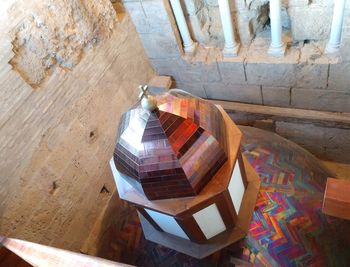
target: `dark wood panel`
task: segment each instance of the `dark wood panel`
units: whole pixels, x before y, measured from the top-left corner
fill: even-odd
[[[199,243],[202,243],[208,240],[206,238],[205,236],[198,225],[193,216],[191,216],[182,220],[180,219],[176,219],[176,220],[180,226],[190,239],[191,241]]]
[[[0,245],[0,267],[30,267],[32,266],[17,255],[11,251],[4,247]]]

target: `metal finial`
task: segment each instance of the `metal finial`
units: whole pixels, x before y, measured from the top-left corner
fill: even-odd
[[[149,94],[147,85],[141,86],[143,85],[139,85],[140,92],[139,97],[140,100],[141,98],[141,104],[142,108],[149,111],[154,111],[156,108],[157,110],[157,103],[156,98]]]

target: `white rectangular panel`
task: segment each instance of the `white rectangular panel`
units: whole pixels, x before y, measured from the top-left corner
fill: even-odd
[[[172,217],[168,215],[151,210],[145,208],[145,210],[152,218],[158,225],[163,231],[174,235],[185,239],[189,239],[185,232],[183,230],[178,224],[176,220]]]
[[[245,189],[240,169],[239,164],[237,159],[235,165],[228,188],[233,204],[237,214],[238,215],[242,201],[245,190]]]
[[[226,227],[215,203],[201,210],[194,214],[193,215],[194,218],[207,239],[209,239],[214,236],[226,230]]]

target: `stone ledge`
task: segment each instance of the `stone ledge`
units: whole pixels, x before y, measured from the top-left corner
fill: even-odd
[[[331,90],[310,89],[296,88],[292,88],[291,95],[291,107],[310,109],[330,111],[337,112],[350,112],[350,92]]]

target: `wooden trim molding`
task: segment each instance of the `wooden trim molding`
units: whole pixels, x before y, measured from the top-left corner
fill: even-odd
[[[216,203],[217,207],[227,229],[234,227],[234,226],[237,221],[237,213],[235,209],[232,201],[228,191],[225,191],[217,201]]]
[[[207,240],[204,234],[197,223],[193,216],[190,216],[183,219],[176,218],[175,220],[176,220],[179,225],[187,235],[190,239],[191,241],[199,243],[203,243]]]
[[[242,153],[239,151],[238,155],[237,153],[237,158],[239,165],[240,170],[243,182],[245,189],[246,191],[248,183],[247,176],[245,169],[244,162],[243,163]]]

